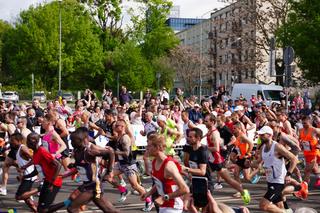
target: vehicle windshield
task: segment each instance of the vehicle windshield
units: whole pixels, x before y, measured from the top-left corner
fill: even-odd
[[[263,93],[264,91],[264,95],[266,99],[267,100],[280,101],[280,92],[282,91],[276,90],[264,90]]]
[[[63,96],[72,96],[72,94],[70,94],[66,93],[68,94],[63,94]]]
[[[14,95],[14,93],[10,92],[5,92],[4,95]]]
[[[43,93],[34,93],[34,96],[43,96],[45,94]]]

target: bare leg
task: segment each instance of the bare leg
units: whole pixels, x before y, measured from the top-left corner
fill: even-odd
[[[68,208],[68,212],[76,213],[81,211],[78,209],[81,207],[79,206],[86,204],[92,200],[94,196],[93,191],[85,191],[87,192],[83,192],[77,196],[77,197],[71,204]]]
[[[138,179],[136,174],[132,174],[132,175],[128,177],[128,179],[130,183],[130,184],[134,190],[138,191],[140,195],[144,193],[145,193],[145,189],[139,184],[138,183]]]
[[[217,173],[232,187],[241,193],[243,193],[243,189],[240,183],[235,180],[231,178],[226,169],[223,169]]]
[[[268,200],[264,198],[261,199],[263,200],[261,200],[259,205],[261,210],[272,213],[283,213],[284,211],[284,209],[279,208],[279,207]]]
[[[106,198],[102,197],[98,199],[96,198],[94,198],[93,201],[96,205],[98,207],[104,212],[117,213],[121,212],[115,208],[112,204],[112,203],[107,200]]]
[[[2,170],[3,170],[2,179],[2,188],[5,189],[6,189],[7,185],[8,177],[10,176],[8,175],[9,169],[12,165],[13,167],[14,160],[11,158],[7,156],[5,159],[5,162],[4,162]]]

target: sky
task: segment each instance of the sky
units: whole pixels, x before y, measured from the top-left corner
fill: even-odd
[[[180,18],[208,18],[210,15],[210,11],[216,8],[222,8],[227,3],[223,3],[232,0],[173,0],[174,5],[180,5]],[[39,4],[37,3],[49,2],[53,0],[0,0],[0,19],[5,20],[10,22],[14,22],[18,15],[20,11],[27,9],[29,6]],[[125,8],[129,7],[132,4],[128,3],[124,3],[126,4]],[[125,17],[126,20],[129,20],[129,17]]]

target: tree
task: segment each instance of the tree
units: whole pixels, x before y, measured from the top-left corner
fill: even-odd
[[[35,77],[42,80],[47,89],[52,89],[57,88],[58,78],[59,52],[59,2],[52,2],[52,3],[31,7],[27,10],[20,13],[20,17],[12,30],[7,33],[4,39],[4,57],[6,69],[6,75],[11,76],[11,84],[13,79],[17,81],[22,85],[27,85],[26,77],[34,73]],[[95,33],[95,27],[92,20],[89,15],[80,4],[73,0],[66,0],[61,3],[62,25],[62,88],[75,89],[90,85],[96,85],[93,77],[103,71],[103,52],[99,40],[99,35]]]
[[[3,54],[3,40],[5,33],[7,33],[8,30],[12,28],[12,26],[8,23],[1,20],[0,21],[0,72],[1,74],[3,69],[2,66],[2,57],[1,57]],[[4,76],[2,76],[2,79],[4,79]]]
[[[199,83],[199,76],[200,72],[205,73],[208,66],[208,62],[205,58],[201,59],[199,55],[200,54],[195,53],[190,47],[184,46],[179,46],[172,50],[171,50],[167,60],[174,71],[175,69],[176,76],[182,83],[184,87],[184,89],[187,94],[191,94],[192,92]]]
[[[320,74],[319,76],[320,65],[319,61],[320,55],[320,11],[320,1],[316,0],[300,0],[298,1],[290,0],[290,9],[287,21],[283,25],[278,31],[279,40],[283,46],[292,46],[295,51],[297,58],[297,63],[298,67],[302,70],[303,77],[313,83],[320,83]]]
[[[141,45],[142,51],[147,59],[151,60],[158,57],[164,56],[169,53],[170,50],[176,46],[179,42],[174,33],[172,29],[165,24],[165,22],[172,6],[172,1],[168,0],[151,0],[147,1],[143,0],[135,0],[143,5],[140,8],[140,14],[136,15],[132,14],[132,18],[133,26],[129,32],[130,32],[129,36],[139,44]]]
[[[120,85],[126,85],[128,89],[135,91],[144,89],[153,85],[155,75],[153,75],[152,68],[150,64],[146,59],[141,52],[140,48],[135,45],[136,44],[130,41],[117,47],[116,47],[114,51],[108,53],[107,60],[107,64],[110,66],[109,69],[112,72],[108,72],[107,76],[108,86],[112,87],[113,86],[117,85],[117,76],[119,73],[119,81]]]

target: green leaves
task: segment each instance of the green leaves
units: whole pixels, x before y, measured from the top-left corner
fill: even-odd
[[[316,83],[320,82],[320,74],[319,76],[320,65],[319,61],[320,55],[320,12],[320,1],[314,0],[302,0],[298,1],[290,0],[291,9],[288,15],[287,23],[282,26],[278,31],[278,35],[282,44],[286,46],[289,45],[293,47],[298,58],[297,62],[299,67],[303,72],[303,77],[311,82]]]

